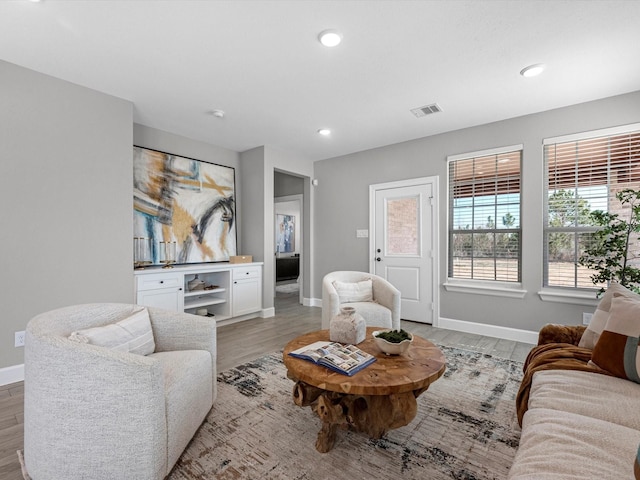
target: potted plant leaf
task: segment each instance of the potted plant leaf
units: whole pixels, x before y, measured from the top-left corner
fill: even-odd
[[[593,223],[601,228],[594,233],[589,244],[579,259],[578,263],[596,272],[590,278],[595,285],[607,284],[614,281],[631,290],[640,293],[640,259],[638,255],[640,247],[639,241],[640,225],[640,192],[632,189],[624,189],[617,193],[615,197],[619,200],[625,215],[597,210],[590,213]],[[598,295],[606,291],[603,287],[599,290]]]

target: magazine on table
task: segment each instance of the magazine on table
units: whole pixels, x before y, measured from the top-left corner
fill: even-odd
[[[315,363],[326,367],[339,373],[351,376],[370,364],[376,361],[375,357],[361,350],[353,345],[346,345],[335,342],[325,341],[319,341],[290,352],[289,355],[311,361]]]

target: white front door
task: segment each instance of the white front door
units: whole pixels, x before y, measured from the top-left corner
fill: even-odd
[[[436,303],[437,268],[435,246],[437,242],[437,176],[419,179],[370,186],[372,206],[371,218],[373,229],[370,245],[372,258],[371,272],[386,279],[401,291],[402,296],[401,307],[401,319],[433,324],[438,311]]]

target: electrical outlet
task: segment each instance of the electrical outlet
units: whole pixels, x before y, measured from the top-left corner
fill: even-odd
[[[594,314],[590,313],[583,312],[582,317],[582,321],[583,325],[589,325],[591,321],[593,315]]]
[[[14,346],[16,347],[20,347],[24,346],[25,342],[25,331],[18,331],[20,332],[15,332],[15,342]]]

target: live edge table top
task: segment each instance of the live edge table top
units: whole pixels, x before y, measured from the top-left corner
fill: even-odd
[[[329,330],[316,331],[295,338],[286,345],[283,352],[283,360],[290,376],[298,380],[326,391],[355,395],[390,395],[404,392],[425,390],[443,374],[446,368],[446,360],[442,351],[430,341],[415,335],[412,344],[403,355],[387,355],[381,351],[373,340],[372,332],[381,329],[380,327],[368,327],[365,340],[356,346],[362,350],[376,357],[376,361],[352,376],[343,375],[304,359],[295,358],[287,354],[292,351],[318,341],[329,341]]]

